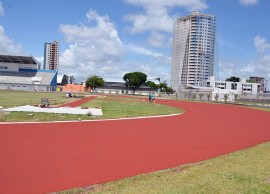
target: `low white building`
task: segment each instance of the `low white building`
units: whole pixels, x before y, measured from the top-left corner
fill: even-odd
[[[241,95],[254,95],[262,93],[261,86],[261,84],[259,83],[249,83],[245,80],[247,79],[240,79],[240,81],[239,82],[223,81],[218,81],[212,76],[207,80],[203,81],[202,84],[204,87],[205,88],[212,88],[212,100],[215,100],[215,96],[217,95],[219,96],[219,100],[224,100],[224,95],[226,94],[230,95],[229,96],[228,100],[230,101],[234,100],[234,95],[237,94],[240,96]]]

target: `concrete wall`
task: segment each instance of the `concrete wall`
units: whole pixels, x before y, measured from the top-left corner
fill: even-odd
[[[4,83],[0,83],[0,89],[3,90],[25,90],[30,91],[28,90],[35,91],[55,91],[56,89],[55,87],[43,85],[26,84],[16,84]]]

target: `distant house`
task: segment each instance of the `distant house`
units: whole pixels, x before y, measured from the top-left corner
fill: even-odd
[[[32,56],[20,56],[4,55],[0,55],[0,89],[9,90],[25,90],[48,91],[55,91],[57,83],[57,71],[49,70],[41,70],[40,68],[41,64]]]

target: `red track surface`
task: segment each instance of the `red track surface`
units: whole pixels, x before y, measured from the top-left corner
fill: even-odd
[[[73,102],[68,103],[61,106],[62,107],[76,107],[90,100],[95,98],[97,96],[89,96],[91,97],[82,98],[84,99],[77,100]]]
[[[143,119],[125,120],[67,123],[31,124],[0,124],[0,193],[43,193],[69,189],[123,178],[153,171],[174,167],[184,164],[203,160],[252,146],[270,140],[270,113],[236,106],[172,101],[159,101],[157,102],[183,108],[187,111],[181,115],[168,117]]]

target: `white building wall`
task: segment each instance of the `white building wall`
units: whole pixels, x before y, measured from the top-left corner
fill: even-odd
[[[0,71],[9,71],[18,72],[19,70],[19,64],[15,63],[6,63],[0,62]]]
[[[212,100],[215,100],[214,96],[217,94],[219,94],[219,100],[223,101],[224,99],[224,94],[229,94],[229,100],[234,100],[234,95],[236,94],[240,95],[245,94],[257,94],[261,93],[260,86],[259,88],[260,84],[258,83],[248,83],[247,84],[246,79],[241,79],[240,82],[219,81],[216,81],[213,76],[209,78],[211,79],[206,80],[203,82],[202,82],[205,87],[210,87],[214,89],[212,93]]]

